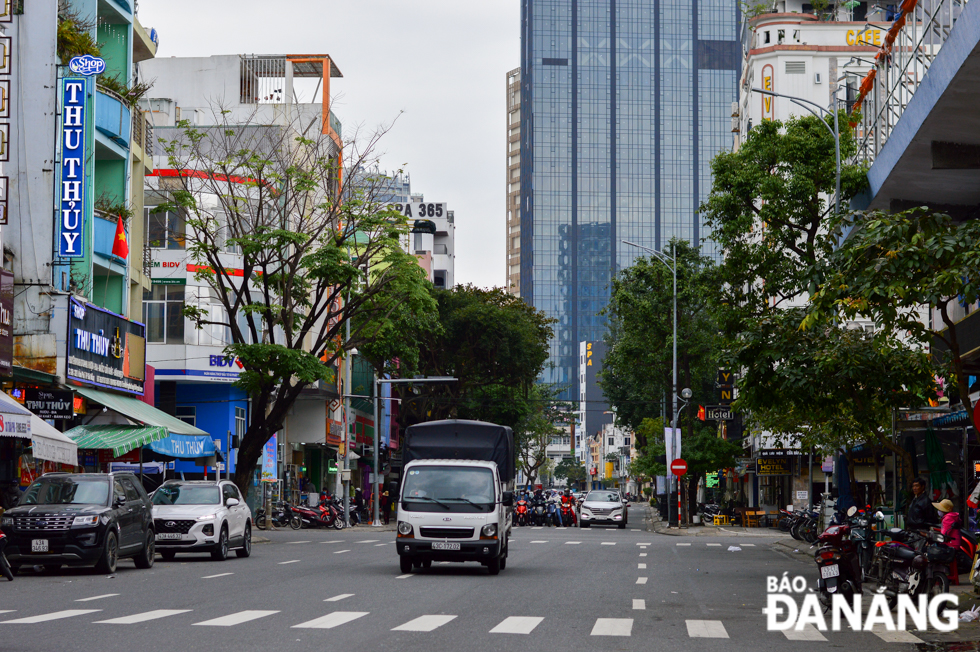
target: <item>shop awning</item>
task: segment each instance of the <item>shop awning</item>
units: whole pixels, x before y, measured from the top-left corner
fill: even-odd
[[[172,434],[168,437],[153,442],[148,445],[149,449],[158,454],[183,459],[215,456],[217,452],[214,441],[209,435],[186,435]]]
[[[139,400],[85,387],[72,387],[75,392],[89,399],[144,425],[163,427],[167,433],[186,435],[208,435],[208,433]]]
[[[27,439],[31,439],[31,418],[33,414],[4,392],[0,392],[0,436]]]
[[[115,457],[123,455],[131,450],[145,446],[169,436],[169,433],[165,427],[153,425],[149,426],[109,425],[80,425],[68,431],[64,434],[74,441],[79,449],[111,449]]]
[[[4,420],[5,426],[8,419],[6,412],[8,408],[22,410],[27,413],[30,424],[29,437],[32,441],[32,456],[38,459],[71,465],[77,465],[77,447],[75,443],[49,424],[21,406],[17,401],[4,392],[0,392],[0,413],[4,413]]]

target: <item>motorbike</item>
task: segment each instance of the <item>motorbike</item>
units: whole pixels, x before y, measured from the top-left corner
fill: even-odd
[[[819,546],[814,556],[820,575],[817,581],[818,598],[825,611],[829,611],[832,603],[832,595],[837,594],[844,595],[850,603],[851,596],[861,594],[863,573],[860,563],[857,543],[853,536],[852,523],[833,524],[816,538],[814,545]],[[858,511],[853,505],[847,512],[848,519],[854,519]]]
[[[515,517],[516,525],[521,526],[526,526],[530,524],[530,511],[528,502],[526,499],[522,498],[516,502],[514,511],[515,513]]]
[[[301,526],[310,527],[333,527],[339,530],[344,528],[345,524],[341,513],[336,506],[335,501],[327,501],[315,507],[302,507],[292,506],[291,508],[294,514],[300,518]]]
[[[561,516],[560,511],[556,503],[549,501],[546,508],[547,513],[546,520],[546,525],[558,527],[562,525]]]
[[[7,544],[6,535],[0,530],[0,575],[2,575],[9,581],[13,581],[14,578],[13,573],[4,554],[4,550]]]
[[[302,521],[300,517],[292,512],[292,508],[287,501],[280,501],[274,504],[271,519],[266,513],[265,507],[259,507],[256,511],[254,518],[254,523],[258,529],[264,530],[269,526],[271,520],[271,526],[284,528],[288,526],[294,529],[299,529],[302,525]]]
[[[871,567],[871,575],[878,584],[878,592],[884,594],[891,609],[897,604],[898,596],[903,593],[914,596],[925,594],[931,597],[949,591],[949,579],[950,566],[956,551],[944,544],[945,537],[940,533],[932,531],[921,533],[904,531],[898,528],[892,528],[884,533],[888,540],[877,542],[875,554]]]
[[[561,505],[560,511],[562,524],[567,527],[573,527],[578,524],[574,507],[569,502]]]
[[[532,501],[532,514],[531,518],[532,522],[535,526],[544,526],[547,522],[547,510],[545,501],[542,499],[536,499]]]

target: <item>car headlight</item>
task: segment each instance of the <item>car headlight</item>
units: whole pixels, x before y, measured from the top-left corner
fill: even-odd
[[[413,526],[408,522],[402,521],[397,524],[397,530],[400,535],[405,536],[411,535],[413,531]]]
[[[482,527],[481,532],[481,536],[487,537],[491,537],[496,536],[497,532],[497,523],[492,523],[486,525]]]
[[[202,515],[195,520],[200,521],[208,521],[213,520],[216,518],[216,514],[212,513],[210,514]]]
[[[99,519],[98,515],[75,516],[72,523],[72,527],[94,526],[98,524]]]
[[[5,526],[12,527],[14,524],[14,517],[2,517],[0,520],[0,526]]]

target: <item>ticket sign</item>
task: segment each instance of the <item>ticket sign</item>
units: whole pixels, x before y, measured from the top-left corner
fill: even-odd
[[[85,144],[86,140],[87,98],[86,80],[78,78],[66,78],[62,80],[63,103],[60,124],[62,155],[59,192],[59,225],[58,252],[61,257],[72,258],[83,256],[84,191],[87,181],[85,172],[87,161]]]

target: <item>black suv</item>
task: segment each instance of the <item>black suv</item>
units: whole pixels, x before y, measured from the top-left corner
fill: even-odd
[[[6,511],[0,519],[0,528],[8,537],[6,555],[13,570],[22,565],[42,564],[46,569],[57,569],[63,565],[78,566],[93,565],[99,573],[114,573],[119,557],[133,557],[137,568],[150,568],[154,563],[155,549],[151,501],[141,484],[131,472],[120,473],[90,474],[46,473],[29,486],[16,507]]]

